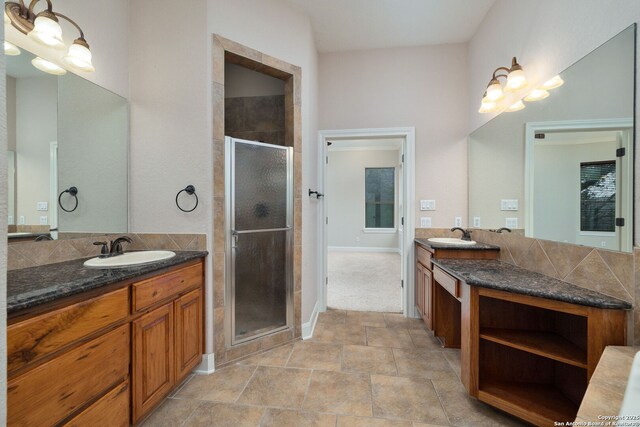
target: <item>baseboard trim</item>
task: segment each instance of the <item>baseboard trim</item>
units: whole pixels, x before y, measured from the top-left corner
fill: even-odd
[[[215,356],[214,352],[209,354],[204,354],[201,362],[198,366],[193,372],[194,374],[201,375],[207,375],[212,374],[215,370]]]
[[[370,247],[345,247],[329,246],[327,251],[340,252],[361,252],[384,253],[396,253],[400,254],[401,253],[399,248]]]
[[[309,322],[303,323],[302,326],[302,339],[304,340],[312,338],[313,334],[316,324],[319,312],[319,301],[317,301],[312,312]]]

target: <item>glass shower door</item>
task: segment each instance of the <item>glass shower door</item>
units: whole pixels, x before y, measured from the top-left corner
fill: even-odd
[[[227,293],[227,333],[232,345],[287,328],[292,322],[292,169],[292,148],[226,137],[227,167],[227,249],[228,268]]]

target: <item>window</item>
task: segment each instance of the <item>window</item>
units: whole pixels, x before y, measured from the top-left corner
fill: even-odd
[[[395,228],[395,168],[391,167],[385,168],[365,168],[365,228]]]
[[[581,198],[580,196],[580,231],[607,232],[615,232],[616,190],[616,161],[611,161],[584,163],[580,163]]]

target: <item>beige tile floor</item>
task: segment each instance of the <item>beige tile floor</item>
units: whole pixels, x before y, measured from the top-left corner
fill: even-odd
[[[330,310],[321,314],[312,339],[281,347],[223,368],[208,376],[192,376],[149,417],[143,427],[164,426],[283,426],[300,427],[311,426],[363,427],[492,426],[520,426],[520,422],[468,396],[460,381],[460,356],[458,350],[445,350],[419,320],[407,319],[398,314]]]

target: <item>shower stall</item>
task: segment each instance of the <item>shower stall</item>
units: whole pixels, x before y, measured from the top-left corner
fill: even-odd
[[[225,330],[227,341],[233,345],[293,327],[293,175],[292,148],[270,144],[225,137],[226,245]]]

